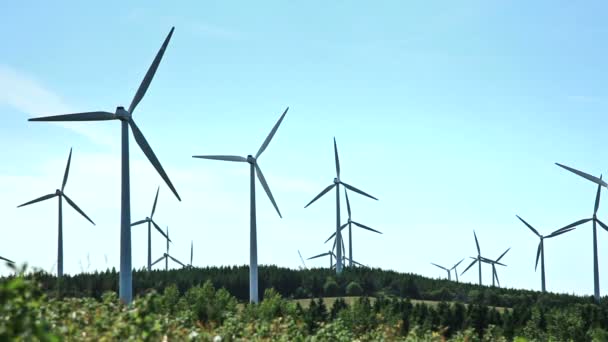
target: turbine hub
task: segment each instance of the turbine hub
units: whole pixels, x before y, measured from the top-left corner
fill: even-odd
[[[120,106],[119,105],[116,109],[115,115],[120,119],[122,120],[127,119],[131,117],[131,115],[124,107]]]
[[[146,221],[150,221],[151,219],[148,217],[145,218]]]
[[[334,182],[335,184],[339,184],[340,182],[339,178],[335,177],[337,178],[334,178]]]
[[[255,164],[256,160],[252,155],[248,155],[247,158],[247,162],[251,164]]]
[[[55,195],[61,195],[61,190],[57,189],[56,190]]]

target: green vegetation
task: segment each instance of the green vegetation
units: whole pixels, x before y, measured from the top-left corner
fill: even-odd
[[[140,287],[143,281],[158,282],[148,289],[138,288],[138,296],[130,307],[122,305],[113,291],[105,291],[100,295],[84,285],[80,290],[77,285],[91,284],[92,279],[100,280],[99,290],[103,290],[104,279],[116,276],[113,272],[64,278],[61,284],[50,285],[53,278],[45,274],[36,273],[26,276],[21,275],[0,281],[0,340],[41,340],[45,341],[74,340],[92,341],[139,340],[176,340],[211,341],[219,335],[222,341],[278,340],[289,341],[375,341],[379,340],[412,341],[606,341],[608,337],[608,304],[595,305],[590,298],[515,290],[509,290],[453,283],[371,269],[380,283],[371,283],[363,270],[349,270],[338,276],[323,270],[292,271],[269,267],[260,272],[267,277],[273,272],[279,284],[290,284],[294,290],[290,295],[266,286],[261,304],[249,304],[233,295],[228,288],[215,286],[211,279],[183,283],[186,278],[209,270],[181,270],[148,274],[149,278],[136,280]],[[327,289],[339,293],[362,291],[361,297],[334,298],[330,301],[319,297],[294,300],[295,293],[318,293]],[[426,302],[401,297],[394,292],[415,289],[419,297],[452,296],[449,301]],[[508,310],[494,309],[493,304],[512,302]],[[295,274],[302,278],[300,283],[291,283],[289,278]],[[369,297],[369,286],[378,286],[373,297]],[[231,279],[227,271],[219,280]],[[394,289],[390,285],[396,279],[398,285]],[[231,275],[239,280],[238,270]],[[388,286],[381,287],[383,281],[388,281]],[[146,273],[137,272],[136,276],[141,277]]]

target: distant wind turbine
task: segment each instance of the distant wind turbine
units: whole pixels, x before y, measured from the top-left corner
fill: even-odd
[[[608,227],[601,221],[597,217],[597,212],[599,207],[601,187],[608,187],[608,184],[602,180],[602,176],[600,174],[600,178],[590,175],[586,173],[564,165],[557,163],[555,164],[598,185],[597,190],[593,216],[593,218],[580,220],[569,225],[561,229],[565,229],[585,223],[589,221],[593,221],[593,242],[594,264],[594,297],[596,302],[599,303],[600,299],[599,267],[598,264],[597,241],[597,232],[596,223],[600,224],[604,229],[608,231]]]
[[[482,281],[481,264],[483,257],[481,256],[479,244],[476,235],[475,231],[474,230],[475,243],[476,241],[476,246],[478,253],[477,257],[475,258],[471,258],[475,260],[461,273],[461,276],[470,268],[476,263],[478,263],[479,271],[479,283],[480,287],[482,285]]]
[[[187,266],[169,254],[169,245],[170,241],[169,236],[169,231],[167,226],[166,228],[166,238],[167,236],[166,243],[166,252],[162,254],[164,255],[151,264],[153,266],[159,262],[163,260],[165,260],[165,271],[168,271],[168,263],[169,259],[170,259],[179,264],[183,267],[185,268]]]
[[[340,227],[340,232],[348,225],[349,239],[349,267],[352,267],[353,262],[352,233],[352,225],[354,225],[367,230],[380,234],[382,234],[381,232],[359,223],[352,220],[351,209],[347,192],[346,188],[344,191],[347,205],[348,219],[347,223],[346,223]],[[325,242],[326,243],[336,235],[335,231]]]
[[[58,240],[57,263],[57,273],[58,277],[63,277],[63,229],[62,206],[62,201],[65,197],[67,203],[94,225],[96,225],[64,192],[68,177],[72,154],[72,150],[71,148],[65,170],[61,189],[56,189],[55,193],[49,194],[25,203],[18,206],[18,208],[49,199],[54,197],[58,197]]]
[[[439,265],[431,262],[431,264],[447,272],[448,278],[448,280],[451,280],[451,269],[449,269],[445,267]]]
[[[306,208],[328,192],[335,187],[336,189],[336,238],[341,245],[342,241],[342,237],[340,231],[341,224],[340,217],[340,184],[344,186],[347,189],[373,199],[378,201],[378,199],[348,184],[341,181],[340,176],[340,169],[338,153],[336,141],[334,136],[335,167],[336,165],[336,178],[334,178],[333,184],[329,185],[314,198],[304,207]],[[337,253],[336,273],[342,273],[342,251],[338,247]]]
[[[329,252],[322,253],[309,258],[306,260],[310,260],[326,256],[329,256],[330,260],[329,268],[331,269],[333,266],[334,265],[333,258],[337,256],[332,252],[334,251],[327,251]]]
[[[153,219],[157,203],[159,192],[160,187],[158,186],[157,191],[150,216],[142,220],[132,223],[131,226],[135,226],[140,224],[147,223],[148,229],[148,241],[147,264],[147,270],[150,271],[152,266],[151,257],[152,252],[151,251],[151,227],[153,224],[157,231],[162,235],[170,242],[170,241],[163,231]]]
[[[542,292],[546,292],[545,277],[544,249],[544,239],[546,239],[554,237],[570,231],[575,229],[573,226],[559,229],[546,236],[541,235],[538,231],[523,219],[517,215],[516,215],[518,219],[524,223],[533,233],[539,237],[540,241],[537,250],[536,261],[535,266],[535,270],[537,269],[539,258],[540,256],[541,264],[541,278]]]
[[[298,253],[303,266],[299,267],[302,269],[307,269],[306,265],[302,256],[299,250],[298,249]]]
[[[249,155],[246,157],[230,155],[201,155],[193,156],[193,158],[197,158],[217,160],[237,162],[246,162],[250,164],[250,302],[258,303],[258,273],[257,250],[257,238],[255,192],[255,177],[256,173],[261,184],[279,216],[282,218],[281,214],[275,201],[268,185],[259,166],[258,159],[267,147],[278,129],[289,108],[287,107],[259,149],[255,156]]]
[[[482,262],[489,263],[492,267],[492,284],[493,288],[495,285],[495,280],[499,287],[500,287],[500,283],[498,278],[496,269],[495,265],[507,266],[504,264],[500,263],[500,259],[511,249],[509,248],[501,255],[500,255],[498,259],[494,260],[482,257]]]
[[[130,179],[129,170],[129,126],[131,129],[135,140],[145,155],[180,202],[181,200],[179,196],[149,144],[131,116],[136,107],[143,98],[154,76],[174,31],[172,27],[141,83],[127,111],[121,106],[117,107],[114,113],[100,111],[61,115],[28,119],[31,121],[94,121],[121,120],[121,211],[120,248],[119,297],[123,303],[130,304],[132,300],[132,266],[131,249],[130,188],[129,183]]]

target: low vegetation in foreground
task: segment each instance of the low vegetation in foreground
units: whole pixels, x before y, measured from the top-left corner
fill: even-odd
[[[40,278],[35,273],[27,276],[20,275],[0,281],[0,341],[13,340],[29,340],[56,341],[68,340],[99,341],[155,340],[162,341],[262,341],[271,340],[296,341],[503,341],[608,341],[608,306],[589,303],[583,298],[566,296],[537,294],[535,301],[527,301],[523,296],[513,307],[499,308],[492,306],[494,288],[478,287],[465,304],[459,301],[441,301],[435,302],[415,300],[380,292],[368,297],[360,283],[351,279],[347,286],[342,290],[333,276],[328,276],[323,286],[323,291],[343,291],[351,297],[301,299],[285,298],[273,288],[266,288],[261,304],[250,304],[239,300],[224,288],[218,288],[209,280],[195,284],[182,291],[174,284],[168,284],[160,291],[154,289],[140,293],[130,307],[123,305],[118,299],[116,292],[107,291],[97,298],[84,296],[69,297],[43,287]]]

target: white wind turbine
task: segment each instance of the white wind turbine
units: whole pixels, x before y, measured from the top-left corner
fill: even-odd
[[[257,239],[255,193],[255,177],[256,175],[279,216],[282,217],[268,185],[258,164],[258,159],[267,147],[278,129],[289,108],[287,107],[259,149],[255,156],[249,155],[246,157],[230,155],[201,155],[193,156],[193,158],[197,158],[237,162],[246,162],[250,164],[250,285],[250,302],[258,303],[258,273],[257,250]]]
[[[119,296],[123,303],[130,304],[132,300],[132,262],[131,245],[130,192],[129,151],[129,127],[131,128],[134,138],[140,148],[174,194],[181,201],[179,196],[149,144],[133,119],[132,115],[136,107],[143,98],[153,78],[171,38],[175,28],[171,29],[140,85],[128,109],[121,106],[117,107],[114,113],[103,111],[85,112],[28,119],[31,121],[96,121],[121,120],[121,213],[120,236],[120,251]]]
[[[65,170],[61,189],[56,189],[55,193],[49,194],[25,203],[18,206],[18,208],[49,199],[54,197],[58,197],[58,238],[57,261],[57,277],[63,277],[63,225],[62,204],[62,200],[65,199],[67,203],[94,225],[96,224],[64,193],[69,173],[72,153],[72,149],[71,148]]]
[[[157,188],[157,192],[155,198],[150,216],[142,220],[132,223],[131,226],[135,226],[140,224],[147,223],[148,229],[148,233],[147,238],[148,242],[147,249],[148,249],[147,254],[147,271],[151,271],[152,264],[151,259],[151,227],[153,224],[157,231],[166,238],[169,243],[170,241],[168,237],[161,229],[158,225],[153,219],[157,203],[160,188]]]

